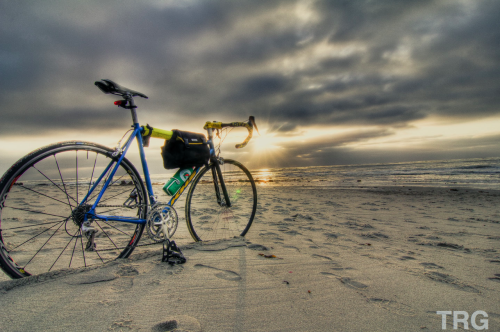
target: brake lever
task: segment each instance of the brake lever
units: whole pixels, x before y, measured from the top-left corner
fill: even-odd
[[[259,135],[260,135],[259,130],[258,132],[258,128],[255,122],[255,118],[254,116],[250,116],[249,119],[249,121],[252,126],[253,127],[254,127]]]

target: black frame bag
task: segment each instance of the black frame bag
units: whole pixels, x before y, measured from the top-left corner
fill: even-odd
[[[162,150],[162,156],[165,169],[169,169],[193,167],[200,167],[209,163],[210,156],[210,152],[205,135],[203,134],[189,132],[177,130],[173,130],[173,134],[170,140],[166,140]]]

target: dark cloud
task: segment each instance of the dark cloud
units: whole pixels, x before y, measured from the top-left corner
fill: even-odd
[[[275,136],[301,136],[308,127],[364,127],[363,133],[385,136],[427,117],[446,118],[451,122],[469,121],[499,115],[500,92],[500,2],[493,0],[446,2],[435,0],[342,1],[338,0],[256,2],[227,0],[175,2],[161,1],[86,1],[61,1],[44,2],[12,2],[4,4],[0,16],[0,98],[4,110],[0,130],[1,137],[23,132],[38,135],[53,132],[59,128],[106,130],[128,127],[129,115],[118,115],[113,111],[110,97],[104,96],[92,85],[95,80],[109,78],[146,94],[151,98],[139,103],[142,119],[181,128],[195,121],[215,119],[226,121],[241,120],[251,114]],[[331,136],[328,148],[346,157],[348,148]],[[315,158],[321,154],[318,149],[328,149],[318,141],[307,147]],[[345,142],[355,143],[370,140],[372,136],[347,136]],[[306,155],[291,147],[293,154]]]
[[[368,142],[372,139],[390,137],[392,132],[380,129],[364,131],[358,131],[342,135],[334,135],[310,142],[290,142],[281,146],[280,161],[270,160],[271,166],[283,166],[284,162],[288,162],[287,166],[334,165],[366,163],[380,163],[428,160],[458,159],[463,158],[482,158],[489,157],[500,153],[500,148],[498,144],[500,140],[500,135],[490,135],[482,137],[471,137],[458,140],[441,138],[433,139],[427,143],[411,148],[392,147],[386,148],[370,145],[358,146],[355,150],[350,147],[351,142]]]
[[[243,100],[252,102],[257,99],[278,94],[286,93],[286,90],[289,90],[294,83],[282,75],[278,75],[268,74],[245,78],[239,85],[240,95],[229,94],[228,99],[236,99],[239,103]]]

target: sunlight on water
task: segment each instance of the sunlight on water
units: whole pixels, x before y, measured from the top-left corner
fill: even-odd
[[[308,186],[331,187],[364,187],[387,186],[418,186],[441,187],[463,187],[481,189],[500,189],[500,158],[488,158],[484,159],[466,159],[439,161],[430,161],[384,164],[297,167],[256,169],[251,171],[253,177],[258,186]],[[169,174],[155,174],[152,182],[165,183],[169,178]]]

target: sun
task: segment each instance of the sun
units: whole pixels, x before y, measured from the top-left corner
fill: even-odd
[[[253,148],[254,150],[262,153],[265,152],[271,152],[279,148],[276,144],[275,139],[272,139],[274,138],[267,135],[265,136],[261,136],[253,137],[251,143],[252,141]]]

